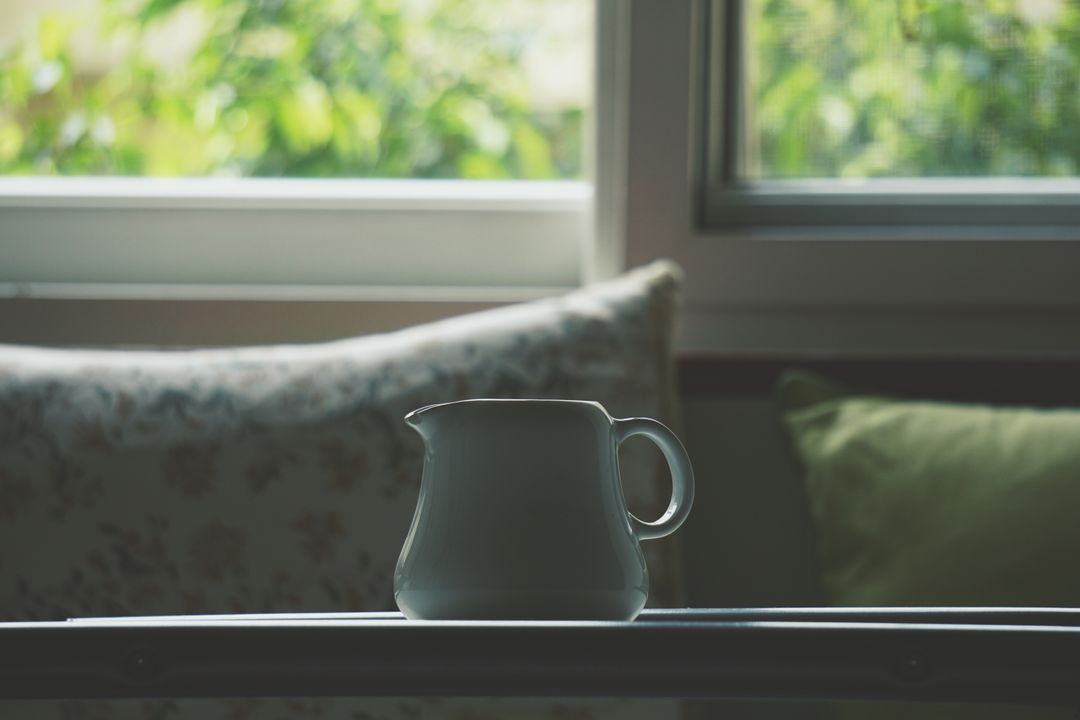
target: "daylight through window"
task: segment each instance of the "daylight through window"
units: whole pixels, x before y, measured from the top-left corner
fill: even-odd
[[[805,178],[1032,177],[1076,177],[1080,172],[1080,4],[1070,0],[743,0],[745,110],[739,174],[746,180]]]
[[[0,5],[0,175],[71,175],[520,179],[577,179],[583,177],[584,120],[591,93],[592,4],[583,0],[9,0]]]

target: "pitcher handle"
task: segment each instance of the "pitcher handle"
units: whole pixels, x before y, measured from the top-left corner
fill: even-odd
[[[668,463],[672,480],[672,495],[667,509],[659,519],[653,522],[646,522],[629,513],[632,528],[638,537],[645,540],[664,537],[678,529],[688,516],[694,499],[694,475],[686,450],[675,434],[659,421],[648,418],[614,419],[616,444],[620,444],[630,437],[640,435],[647,437],[659,447]]]

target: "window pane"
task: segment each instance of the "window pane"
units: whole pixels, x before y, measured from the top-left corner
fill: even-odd
[[[592,3],[587,0],[3,0],[0,4],[0,175],[107,175],[541,179],[583,176],[583,120],[591,94]]]
[[[740,175],[747,179],[923,177],[1068,177],[1080,175],[1080,7],[1076,0],[744,0],[746,41],[744,49],[747,106],[743,114]]]

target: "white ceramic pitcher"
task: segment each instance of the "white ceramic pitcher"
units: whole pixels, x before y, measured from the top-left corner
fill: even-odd
[[[599,403],[573,400],[508,400],[478,399],[428,406],[410,413],[405,419],[424,439],[426,451],[418,505],[394,575],[395,602],[406,616],[415,619],[582,619],[631,620],[642,610],[648,595],[648,572],[638,541],[662,537],[675,531],[689,514],[694,494],[693,472],[685,450],[675,435],[658,421],[646,418],[613,419]],[[645,522],[631,515],[625,505],[618,468],[618,446],[633,435],[645,435],[659,446],[671,469],[673,492],[667,511],[656,522]]]

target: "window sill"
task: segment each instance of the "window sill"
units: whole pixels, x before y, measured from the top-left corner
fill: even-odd
[[[525,181],[257,178],[54,177],[0,177],[0,208],[31,207],[110,209],[117,208],[260,209],[438,210],[489,211],[538,210],[558,212],[578,209],[592,198],[590,184],[578,181]]]
[[[0,282],[0,300],[77,300],[255,302],[321,303],[326,302],[351,303],[487,303],[497,304],[527,301],[560,294],[573,289],[577,285],[539,286],[388,286],[290,285],[194,285],[119,283],[80,283]]]
[[[955,229],[962,235],[973,236],[990,228],[1007,228],[1012,238],[1022,238],[1047,228],[1052,236],[1053,228],[1080,227],[1080,181],[1073,179],[993,179],[936,178],[932,179],[845,181],[839,180],[767,181],[750,188],[721,189],[710,196],[703,220],[706,226],[719,229],[752,228],[769,228],[777,226],[826,227],[834,231],[852,226],[869,226],[919,230]]]
[[[757,241],[825,243],[862,241],[871,242],[936,243],[1030,243],[1080,240],[1080,225],[1063,224],[1017,225],[968,224],[964,225],[926,224],[921,225],[911,224],[888,225],[882,224],[802,225],[773,224],[746,227],[706,225],[694,234],[700,242],[728,242]]]
[[[296,298],[433,297],[537,295],[548,289],[575,286],[581,281],[584,250],[590,234],[592,186],[584,182],[477,182],[467,181],[135,179],[125,178],[7,178],[0,180],[0,254],[5,260],[0,276],[6,296],[98,296],[268,297],[284,291]]]

